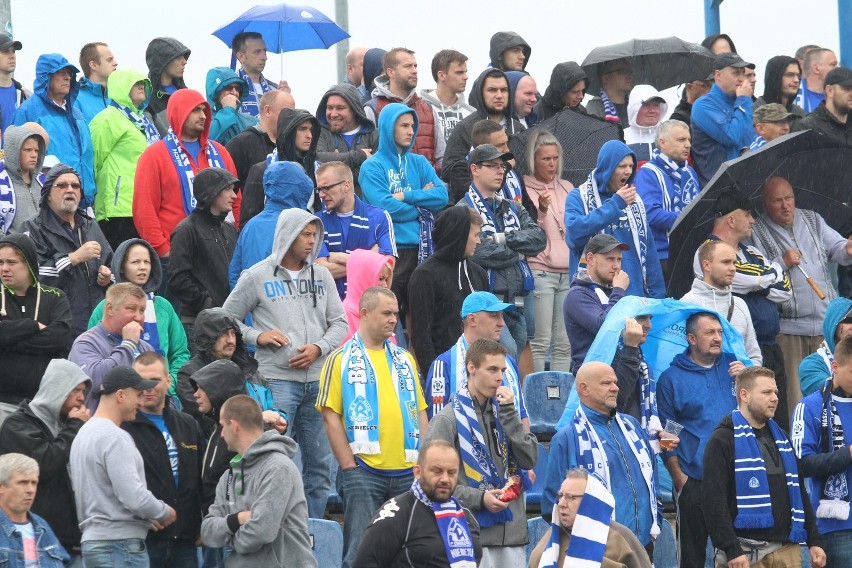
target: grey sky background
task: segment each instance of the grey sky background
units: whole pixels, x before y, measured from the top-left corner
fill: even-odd
[[[428,0],[420,2],[405,0],[349,0],[350,45],[389,48],[401,45],[415,50],[420,69],[418,89],[434,87],[429,64],[435,52],[453,47],[469,56],[468,92],[476,75],[488,64],[489,39],[495,31],[512,30],[522,35],[533,48],[527,69],[536,80],[541,93],[546,88],[552,67],[559,62],[573,60],[581,63],[592,47],[638,38],[653,38],[673,35],[698,43],[704,38],[703,0],[486,0]],[[31,89],[38,54],[59,52],[77,66],[80,47],[91,40],[109,42],[120,66],[147,72],[144,55],[148,41],[157,36],[174,36],[193,50],[184,75],[188,86],[203,92],[205,74],[210,67],[230,64],[230,49],[210,34],[256,3],[216,0],[147,0],[142,3],[117,3],[100,0],[75,0],[67,3],[53,0],[12,0],[12,20],[15,38],[24,44],[18,58],[16,78]],[[725,0],[721,6],[721,31],[730,35],[743,58],[756,64],[758,76],[757,95],[763,92],[763,69],[768,58],[782,54],[792,55],[799,46],[809,43],[838,49],[837,0],[810,0],[804,4],[790,0]],[[298,107],[314,112],[323,92],[336,81],[336,49],[301,51],[280,55],[270,54],[264,74],[271,79],[288,79]],[[334,18],[334,0],[314,0],[309,4]]]

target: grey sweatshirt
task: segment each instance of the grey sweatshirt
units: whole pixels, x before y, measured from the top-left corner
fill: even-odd
[[[243,340],[254,346],[260,334],[274,328],[284,333],[290,342],[278,349],[270,346],[257,346],[256,357],[259,363],[259,370],[268,380],[287,380],[301,383],[318,381],[321,368],[328,354],[343,342],[348,332],[348,325],[334,279],[327,268],[314,263],[322,242],[323,224],[318,218],[304,210],[289,209],[282,212],[276,225],[272,254],[243,272],[223,306],[240,324]],[[309,223],[314,223],[318,230],[315,244],[296,280],[279,264],[296,239]],[[316,344],[322,353],[308,369],[290,368],[288,360],[299,353],[297,348],[306,344]],[[242,323],[248,313],[252,314],[252,327]]]
[[[147,489],[143,461],[130,435],[108,419],[93,417],[80,429],[71,447],[70,466],[72,483],[83,542],[96,540],[145,539],[151,527],[151,520],[165,520],[169,513],[167,505],[158,499]]]
[[[296,451],[296,443],[290,438],[271,430],[262,434],[248,449],[242,459],[220,478],[216,491],[216,498],[201,526],[201,537],[206,545],[215,547],[232,546],[236,552],[225,561],[228,568],[258,568],[262,567],[301,568],[317,567],[317,563],[311,552],[307,507],[301,475],[291,459]],[[241,526],[230,523],[228,517],[244,511],[251,511],[251,519]]]
[[[16,195],[16,212],[9,229],[10,233],[21,233],[24,223],[38,214],[41,195],[41,184],[37,181],[36,176],[40,171],[45,157],[45,144],[43,138],[34,131],[28,128],[16,126],[9,126],[3,134],[3,139],[5,152],[4,163]],[[32,137],[36,137],[39,149],[38,160],[32,174],[29,185],[23,180],[20,162],[20,151],[26,140]]]

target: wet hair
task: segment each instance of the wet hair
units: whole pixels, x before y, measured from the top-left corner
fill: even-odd
[[[453,444],[443,439],[435,438],[424,443],[421,447],[418,455],[417,464],[420,468],[424,468],[426,464],[426,459],[428,451],[433,448],[438,448],[451,449],[455,454],[458,459],[458,452]]]
[[[835,360],[839,366],[844,366],[852,360],[852,337],[848,336],[836,344],[833,354]]]
[[[470,218],[471,224],[478,227],[482,226],[483,222],[482,218],[476,211],[471,208],[467,208]]]
[[[261,408],[255,400],[248,395],[240,394],[229,398],[222,406],[220,412],[221,420],[226,421],[233,420],[239,423],[244,429],[258,431],[263,431],[264,425]]]
[[[100,64],[100,54],[98,48],[99,46],[108,47],[108,44],[103,42],[92,42],[84,45],[81,49],[79,59],[80,66],[85,77],[89,77],[91,71],[88,64],[93,61],[97,64]]]
[[[750,391],[753,389],[757,378],[763,376],[775,379],[775,373],[770,369],[760,366],[750,366],[741,371],[735,379],[736,398],[739,400],[739,392],[743,389]]]
[[[241,52],[245,49],[246,41],[252,39],[263,40],[261,33],[248,31],[239,33],[233,38],[231,46],[233,55],[236,55],[236,53]]]
[[[471,133],[472,139],[472,145],[474,148],[482,144],[486,144],[493,133],[504,130],[503,126],[496,122],[489,119],[483,119],[475,123]]]
[[[8,453],[0,456],[0,485],[7,486],[14,474],[27,474],[39,472],[39,466],[36,460],[23,454],[17,453]]]
[[[399,54],[404,53],[414,56],[415,52],[410,49],[402,47],[395,47],[388,51],[383,57],[382,62],[382,66],[385,73],[390,68],[395,68],[399,62]]]
[[[376,308],[379,302],[379,296],[384,296],[396,300],[396,295],[389,289],[379,286],[373,286],[366,289],[362,294],[359,303],[359,309],[366,309],[368,312]]]
[[[491,339],[478,339],[471,344],[465,356],[465,365],[473,364],[475,368],[479,368],[486,356],[491,355],[507,355],[507,350],[502,344],[495,340]]]
[[[561,177],[563,169],[563,150],[559,141],[552,132],[544,128],[535,128],[527,141],[526,154],[527,163],[531,171],[534,172],[535,155],[537,151],[544,146],[556,146],[558,151],[557,170],[557,178]]]
[[[467,62],[468,58],[467,56],[458,51],[450,49],[445,49],[436,53],[432,60],[431,69],[433,78],[437,83],[438,79],[438,71],[448,72],[452,63],[456,63],[463,64]]]
[[[709,312],[695,312],[687,318],[685,327],[687,336],[688,334],[696,335],[698,328],[699,320],[706,317],[714,319],[716,321],[720,322],[719,317],[715,313]]]
[[[146,295],[143,289],[139,286],[130,282],[123,282],[112,285],[108,288],[105,295],[106,297],[105,302],[115,307],[122,306],[129,295],[137,298],[146,298]]]

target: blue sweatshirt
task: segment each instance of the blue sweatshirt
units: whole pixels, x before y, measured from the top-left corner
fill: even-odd
[[[623,142],[613,140],[604,144],[599,153],[596,167],[590,175],[600,194],[601,206],[587,214],[584,209],[580,189],[574,189],[569,193],[565,206],[566,241],[570,250],[569,273],[572,278],[576,274],[583,249],[590,238],[600,232],[611,234],[621,242],[630,245],[630,250],[623,252],[621,267],[631,279],[626,294],[637,296],[659,298],[665,297],[665,284],[655,245],[647,221],[648,234],[641,238],[647,245],[646,264],[647,283],[649,294],[644,293],[643,274],[639,256],[635,250],[633,236],[625,210],[627,204],[620,196],[609,192],[608,183],[619,162],[628,155],[633,157],[634,167],[636,162],[635,155]],[[634,183],[635,171],[628,179],[627,184]]]
[[[365,202],[386,210],[391,214],[397,247],[401,249],[418,248],[420,241],[420,228],[418,206],[436,213],[442,210],[448,202],[448,193],[443,182],[425,157],[411,152],[419,124],[415,111],[402,104],[392,103],[383,108],[379,116],[379,142],[377,152],[362,164],[359,173],[359,182]],[[394,129],[397,119],[405,113],[410,113],[414,118],[414,134],[410,145],[400,153],[394,140]],[[397,200],[392,194],[403,192],[404,200]],[[430,182],[434,186],[429,189],[422,189]]]
[[[707,94],[696,101],[692,108],[691,121],[693,138],[692,149],[695,168],[699,174],[702,188],[706,186],[723,162],[737,158],[743,148],[748,148],[755,137],[752,121],[752,112],[753,104],[750,97],[724,93],[717,85],[713,85]]]
[[[649,496],[639,463],[634,457],[630,444],[611,415],[604,415],[583,405],[588,420],[602,442],[606,454],[615,506],[616,521],[626,526],[637,536],[644,546],[650,542],[652,521],[648,499],[656,500],[656,496]],[[568,426],[559,431],[551,441],[545,483],[541,505],[542,511],[551,511],[556,500],[556,496],[568,470],[578,467],[577,435],[572,421]],[[632,416],[621,414],[622,418],[630,422],[648,447],[649,455],[653,455],[645,431]],[[657,473],[656,467],[657,461],[653,459],[655,480]],[[629,464],[625,464],[625,457]]]
[[[110,106],[111,100],[106,94],[106,89],[101,85],[90,81],[85,77],[80,80],[80,89],[74,104],[75,108],[80,111],[87,124],[90,123],[95,116],[106,108]]]
[[[663,424],[670,419],[680,423],[684,427],[679,436],[681,441],[674,452],[663,452],[664,460],[675,455],[683,472],[691,478],[699,480],[703,478],[703,457],[705,446],[712,433],[723,417],[737,407],[734,391],[734,379],[729,375],[728,367],[736,358],[731,353],[722,353],[711,368],[706,368],[688,359],[686,352],[675,357],[670,368],[662,373],[657,383],[657,401],[659,417]]]
[[[589,278],[587,273],[583,272],[575,277],[563,303],[563,313],[567,335],[571,346],[571,372],[576,374],[610,310],[626,293],[623,288],[609,288],[598,285]],[[608,298],[605,304],[604,298]]]
[[[806,396],[819,390],[821,386],[832,373],[823,357],[819,352],[815,352],[803,359],[799,366],[799,376],[802,394]],[[852,308],[852,300],[840,297],[831,301],[828,306],[822,328],[823,336],[828,347],[833,352],[836,346],[835,335],[838,326]]]

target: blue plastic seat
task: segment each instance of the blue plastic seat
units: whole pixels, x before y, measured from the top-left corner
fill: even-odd
[[[545,371],[546,372],[531,373],[525,377],[523,385],[523,392],[531,430],[540,440],[549,440],[556,432],[556,426],[564,410],[570,392],[574,382],[574,376],[567,372]]]
[[[540,517],[536,517],[527,520],[529,536],[529,542],[525,547],[526,561],[525,565],[528,565],[531,554],[541,539],[547,532],[550,528],[550,524]]]
[[[324,568],[339,568],[342,566],[343,554],[343,533],[339,524],[335,521],[319,519],[309,518],[309,532],[311,539],[311,543],[312,553],[317,561],[318,565]]]
[[[538,457],[534,470],[536,478],[531,489],[526,492],[526,505],[528,510],[540,511],[542,494],[545,487],[545,480],[547,469],[548,454],[543,445],[544,444],[538,443]]]

